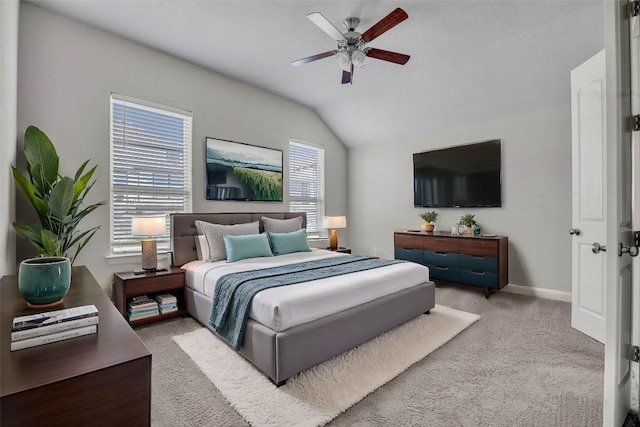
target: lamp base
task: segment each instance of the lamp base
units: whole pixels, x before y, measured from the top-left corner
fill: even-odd
[[[337,231],[333,228],[330,233],[329,244],[330,251],[331,250],[337,250],[338,248],[338,240]]]
[[[157,241],[151,238],[142,240],[141,262],[141,266],[142,270],[147,270],[154,271],[157,267]]]

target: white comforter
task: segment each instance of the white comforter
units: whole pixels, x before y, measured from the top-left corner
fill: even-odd
[[[356,306],[409,287],[429,281],[429,268],[418,264],[407,262],[339,276],[292,285],[273,288],[259,292],[253,299],[249,317],[276,331],[282,331]],[[314,249],[313,251],[270,257],[247,259],[231,263],[224,261],[211,262],[195,261],[185,264],[187,286],[212,298],[218,278],[229,273],[265,268],[317,259],[345,255],[340,253]]]

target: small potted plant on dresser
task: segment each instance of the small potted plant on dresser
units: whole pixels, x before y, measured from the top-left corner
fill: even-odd
[[[458,230],[458,234],[463,235],[461,234],[474,235],[479,234],[480,229],[475,219],[475,215],[471,214],[466,214],[461,216],[458,224],[459,228]]]
[[[431,232],[433,231],[435,227],[434,223],[437,219],[439,214],[437,212],[433,211],[427,211],[429,212],[424,212],[419,214],[419,217],[423,219],[422,230],[427,232]]]

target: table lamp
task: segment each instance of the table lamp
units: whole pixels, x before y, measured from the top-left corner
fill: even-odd
[[[166,216],[159,216],[157,217],[132,217],[132,235],[138,235],[147,236],[147,238],[141,241],[142,245],[142,257],[141,270],[134,272],[137,274],[142,274],[148,272],[158,271],[157,266],[157,242],[152,236],[166,233]]]
[[[329,246],[330,250],[338,250],[338,238],[336,229],[341,228],[346,228],[346,216],[328,216],[323,218],[323,223],[324,227],[331,229],[330,234],[329,242]]]

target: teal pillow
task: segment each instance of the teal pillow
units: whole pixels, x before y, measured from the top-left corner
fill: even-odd
[[[310,252],[311,250],[307,241],[306,229],[301,229],[299,230],[287,233],[279,233],[267,232],[271,246],[274,255],[281,255],[298,252]]]
[[[243,259],[261,257],[273,257],[267,237],[263,234],[249,234],[247,235],[222,235],[226,252],[227,262],[231,262],[238,261]]]

